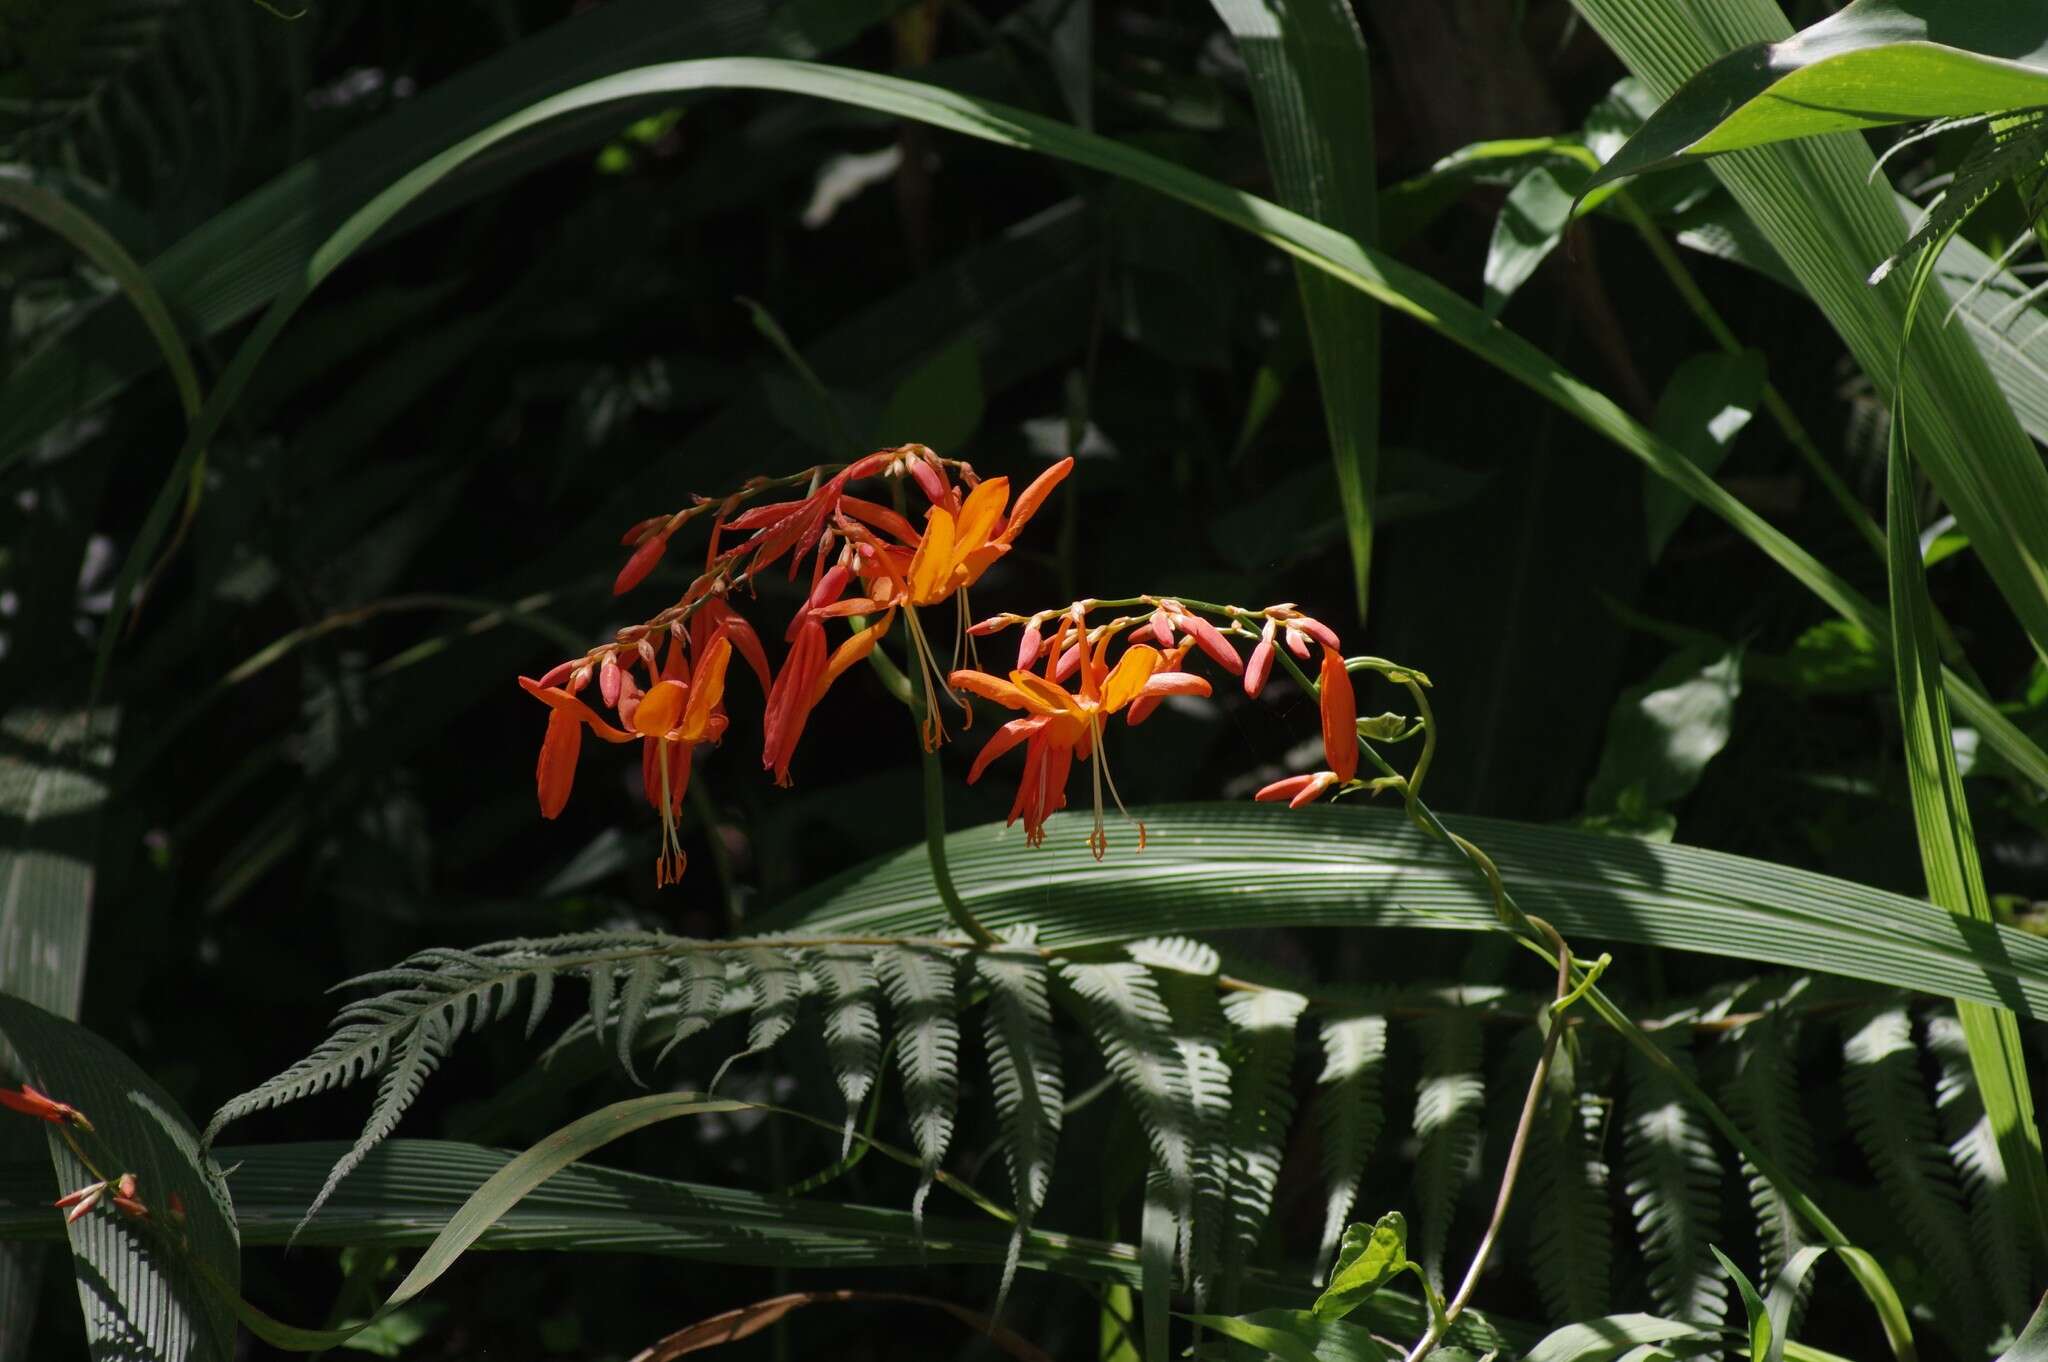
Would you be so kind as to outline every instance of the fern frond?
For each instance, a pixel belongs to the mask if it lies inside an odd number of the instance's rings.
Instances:
[[[828,1059],[847,1107],[841,1153],[842,1160],[850,1153],[852,1136],[861,1104],[871,1090],[880,1065],[881,1031],[878,1006],[879,990],[872,948],[832,947],[815,956],[810,963],[826,997],[825,1038]]]
[[[1774,1009],[1733,1032],[1735,1071],[1727,1086],[1725,1106],[1795,1185],[1809,1183],[1814,1163],[1811,1133],[1805,1118],[1792,1049],[1795,1025]],[[1741,1160],[1762,1253],[1762,1278],[1773,1277],[1789,1257],[1808,1242],[1809,1236],[1801,1217],[1747,1158]]]
[[[1599,1143],[1606,1121],[1606,1107],[1595,1094],[1567,1085],[1562,1091],[1552,1088],[1534,1129],[1527,1157],[1533,1216],[1529,1221],[1532,1253],[1530,1264],[1550,1313],[1556,1321],[1582,1320],[1605,1314],[1607,1307],[1613,1236],[1608,1198],[1609,1170]]]
[[[694,953],[673,957],[670,979],[663,989],[673,988],[673,998],[649,1010],[651,1018],[666,1011],[674,1018],[673,1032],[656,1059],[657,1067],[672,1050],[696,1034],[708,1028],[724,1014],[726,997],[726,970],[723,962]]]
[[[951,1144],[959,1096],[959,960],[955,952],[916,947],[893,946],[880,949],[877,959],[881,981],[891,1004],[897,1031],[896,1056],[905,1089],[914,1141],[922,1165],[920,1182],[913,1200],[913,1212],[919,1219],[935,1173]]]
[[[2002,1154],[1980,1095],[1962,1025],[1952,1011],[1927,1015],[1924,1030],[1924,1045],[1937,1064],[1936,1108],[1950,1156],[1967,1199],[1977,1263],[1983,1274],[1985,1291],[1996,1308],[1998,1319],[2017,1331],[2034,1307],[2031,1295],[2031,1266],[2027,1234],[2020,1222]]]
[[[1224,1249],[1224,1310],[1233,1309],[1235,1288],[1252,1261],[1271,1213],[1295,1102],[1291,1082],[1297,1026],[1309,1000],[1301,995],[1278,988],[1229,994],[1222,1005],[1231,1030],[1230,1065],[1233,1073],[1229,1126],[1223,1143],[1228,1220]]]
[[[1648,1262],[1648,1284],[1659,1315],[1692,1323],[1718,1327],[1728,1311],[1727,1280],[1711,1252],[1721,1233],[1721,1166],[1704,1119],[1685,1098],[1667,1072],[1629,1051],[1629,1087],[1624,1128],[1626,1192],[1642,1250]],[[1658,1047],[1684,1073],[1691,1077],[1690,1027],[1672,1026],[1650,1032]]]
[[[381,1141],[388,1137],[422,1090],[427,1079],[447,1053],[452,1034],[443,1012],[429,1013],[412,1028],[396,1059],[380,1077],[378,1094],[369,1119],[350,1149],[337,1161],[295,1229],[294,1236],[313,1219],[337,1187]]]
[[[749,991],[752,1011],[746,1048],[728,1057],[715,1073],[708,1090],[714,1091],[735,1062],[766,1053],[794,1028],[804,983],[803,958],[801,952],[769,945],[745,947],[733,952],[728,967],[728,984],[735,983]]]
[[[1968,1225],[1945,1147],[1936,1140],[1934,1114],[1920,1074],[1907,1008],[1897,1004],[1852,1017],[1844,1027],[1844,1097],[1851,1126],[1886,1195],[1889,1210],[1907,1231],[1914,1255],[1929,1267],[1942,1288],[1952,1319],[1982,1321],[1984,1307],[1968,1244]]]
[[[1152,969],[1172,1021],[1171,1045],[1181,1064],[1181,1088],[1187,1103],[1186,1124],[1193,1137],[1194,1197],[1187,1217],[1179,1224],[1182,1270],[1198,1307],[1206,1306],[1221,1259],[1227,1223],[1226,1196],[1232,1182],[1228,1136],[1231,1113],[1232,1070],[1225,1056],[1226,1021],[1217,1000],[1216,978],[1221,959],[1211,946],[1186,938],[1154,938],[1131,943],[1127,949],[1131,958]]]
[[[645,1086],[634,1068],[633,1051],[664,971],[664,961],[657,957],[647,956],[633,962],[626,971],[624,984],[619,993],[616,1045],[616,1053],[629,1078],[637,1085]]]
[[[1024,1241],[1048,1192],[1063,1115],[1064,1091],[1061,1059],[1053,1031],[1047,965],[1032,944],[1036,933],[1026,927],[1009,931],[1006,946],[974,956],[975,975],[990,989],[983,1024],[995,1105],[1003,1131],[1004,1150],[1011,1174],[1013,1205],[1017,1216],[993,1313],[999,1315],[1014,1276]]]
[[[1906,242],[1871,273],[1870,283],[1878,283],[1899,264],[1914,257],[1958,229],[1997,190],[2007,184],[2030,185],[2038,175],[2044,158],[2048,158],[2048,110],[2023,110],[1988,121],[1958,165],[1947,187],[1932,203]],[[2030,201],[2024,205],[2030,222],[2042,206]]]
[[[1385,1119],[1380,1089],[1387,1039],[1387,1020],[1381,1015],[1348,1015],[1326,1018],[1318,1029],[1325,1064],[1318,1079],[1317,1107],[1320,1120],[1323,1172],[1327,1189],[1322,1241],[1317,1254],[1319,1282],[1353,1213],[1365,1166]]]
[[[1478,1176],[1481,1147],[1480,1122],[1485,1092],[1480,1067],[1482,1044],[1477,1015],[1461,1008],[1418,1020],[1413,1026],[1422,1050],[1422,1071],[1418,1080],[1414,1126],[1419,1145],[1416,1167],[1420,1221],[1420,1252],[1416,1259],[1440,1292],[1443,1288],[1443,1261],[1459,1194]]]
[[[1176,1226],[1185,1227],[1192,1221],[1197,1141],[1185,1067],[1172,1043],[1173,1021],[1151,970],[1134,960],[1094,963],[1062,962],[1059,973],[1081,1001],[1090,1029],[1102,1051],[1105,1066],[1130,1104],[1146,1139]]]

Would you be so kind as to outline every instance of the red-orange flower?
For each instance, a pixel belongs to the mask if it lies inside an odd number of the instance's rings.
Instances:
[[[1356,776],[1358,753],[1355,693],[1341,653],[1325,644],[1318,682],[1320,715],[1327,770],[1287,777],[1261,788],[1253,798],[1264,803],[1285,800],[1295,809],[1312,802],[1326,792],[1350,783]],[[1263,640],[1261,647],[1270,648],[1270,640]]]
[[[1142,699],[1173,694],[1209,695],[1207,680],[1185,672],[1161,670],[1162,654],[1147,644],[1128,647],[1112,670],[1105,659],[1111,632],[1105,629],[1090,650],[1084,638],[1078,693],[1070,692],[1047,678],[1019,668],[1006,679],[967,669],[951,673],[952,685],[1027,715],[1003,725],[978,754],[968,777],[972,784],[992,760],[1022,743],[1026,746],[1025,769],[1008,821],[1024,820],[1027,839],[1034,846],[1042,843],[1046,817],[1066,804],[1065,788],[1073,757],[1093,757],[1095,819],[1088,843],[1098,860],[1106,850],[1102,793],[1105,783],[1120,812],[1124,808],[1100,751],[1103,720]],[[1058,668],[1064,624],[1048,654],[1048,672]]]
[[[34,1117],[57,1124],[69,1123],[90,1130],[91,1124],[76,1108],[50,1098],[31,1086],[24,1083],[17,1092],[0,1090],[0,1106]]]
[[[649,801],[663,816],[663,849],[656,866],[657,883],[670,883],[681,876],[687,860],[680,846],[677,822],[689,775],[691,747],[699,742],[717,742],[727,724],[722,705],[726,671],[734,647],[732,621],[713,618],[698,656],[695,680],[680,640],[672,637],[666,662],[654,683],[642,693],[629,667],[608,654],[599,670],[600,688],[614,706],[623,727],[613,724],[568,690],[539,681],[520,676],[520,686],[550,707],[549,723],[535,771],[541,814],[551,820],[561,813],[571,792],[584,729],[613,744],[643,742],[643,788]],[[651,645],[640,656],[653,657]],[[580,666],[575,675],[588,675]]]

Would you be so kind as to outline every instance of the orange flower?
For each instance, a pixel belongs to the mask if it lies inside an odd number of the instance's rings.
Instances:
[[[1111,632],[1105,629],[1090,650],[1083,637],[1079,693],[1069,692],[1046,677],[1021,669],[1010,672],[1007,680],[977,671],[953,671],[950,684],[1009,708],[1026,711],[1026,717],[1004,724],[977,755],[968,778],[972,784],[992,760],[1022,743],[1026,745],[1025,770],[1008,821],[1024,820],[1027,839],[1033,846],[1042,843],[1046,817],[1065,805],[1065,787],[1072,759],[1094,757],[1094,823],[1088,843],[1098,860],[1106,850],[1102,794],[1105,783],[1119,810],[1126,813],[1101,753],[1102,720],[1143,699],[1173,694],[1210,695],[1208,681],[1186,672],[1161,670],[1162,653],[1146,644],[1128,647],[1112,670],[1105,659]],[[1047,672],[1056,671],[1067,626],[1064,622],[1048,651]],[[1140,823],[1140,848],[1145,835]]]
[[[55,1101],[24,1082],[17,1093],[0,1090],[0,1106],[53,1123],[69,1123],[88,1130],[92,1129],[90,1122],[75,1108],[67,1104]]]
[[[521,676],[520,686],[550,707],[549,723],[535,771],[541,815],[555,819],[566,805],[572,787],[584,729],[613,744],[643,742],[643,792],[663,817],[663,848],[656,865],[657,884],[672,883],[681,876],[687,860],[679,844],[677,821],[689,775],[691,746],[699,742],[717,742],[727,724],[722,705],[726,671],[734,646],[729,628],[712,633],[699,657],[694,684],[680,641],[672,638],[662,676],[643,694],[629,671],[609,655],[600,671],[602,689],[609,690],[623,727],[615,726],[568,690]]]
[[[856,632],[828,655],[824,619],[853,578],[850,569],[837,563],[823,575],[788,630],[790,650],[770,689],[764,714],[763,766],[773,772],[778,785],[790,785],[789,768],[809,715],[840,675],[870,654],[893,620],[893,611]]]
[[[1341,653],[1325,644],[1318,682],[1320,715],[1325,756],[1330,769],[1283,778],[1260,789],[1253,798],[1266,803],[1286,799],[1292,808],[1301,808],[1328,791],[1351,783],[1357,774],[1358,754],[1355,693]],[[1262,640],[1261,648],[1270,649],[1270,639]]]

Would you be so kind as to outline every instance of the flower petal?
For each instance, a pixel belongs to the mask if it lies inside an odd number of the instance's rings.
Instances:
[[[961,508],[956,527],[955,557],[960,560],[988,543],[1008,501],[1010,488],[1008,478],[998,476],[980,483],[966,499]]]
[[[891,508],[850,496],[843,496],[839,503],[840,509],[856,519],[895,538],[905,547],[914,549],[920,541],[920,536],[909,520]]]
[[[1036,734],[1050,722],[1046,717],[1032,716],[1010,721],[1000,726],[978,753],[967,776],[967,784],[974,784],[990,762]]]
[[[812,704],[818,703],[836,679],[871,653],[882,634],[886,632],[888,622],[886,618],[858,631],[841,643],[833,653],[814,690]]]
[[[1355,776],[1358,760],[1355,695],[1349,674],[1339,653],[1326,647],[1323,652],[1319,682],[1322,731],[1326,758],[1339,780],[1348,781]]]
[[[948,681],[952,688],[975,694],[1011,709],[1034,708],[1032,701],[1012,682],[979,671],[959,670],[949,674]]]
[[[519,685],[554,710],[572,714],[601,738],[612,743],[625,743],[637,740],[637,735],[613,726],[578,698],[559,688],[544,687],[530,678],[518,677]]]
[[[912,604],[932,604],[943,598],[941,589],[947,586],[954,565],[955,517],[941,506],[933,506],[928,514],[925,533],[909,567],[908,576]]]
[[[727,669],[733,649],[729,638],[721,636],[713,642],[709,650],[699,661],[694,682],[689,691],[687,705],[678,724],[680,742],[691,743],[705,740],[710,717],[722,700]]]
[[[678,726],[686,704],[692,697],[692,688],[677,679],[660,681],[642,697],[631,718],[631,728],[644,737],[659,738]]]
[[[1161,659],[1160,651],[1147,645],[1135,645],[1126,649],[1116,666],[1102,681],[1101,702],[1104,711],[1114,714],[1143,692]]]
[[[1033,517],[1051,491],[1071,472],[1074,461],[1070,456],[1050,466],[1031,483],[1018,498],[999,536],[1003,543],[1013,542],[1026,523]]]
[[[564,708],[551,709],[545,736],[536,767],[536,782],[540,810],[543,818],[554,819],[562,812],[570,795],[584,726],[572,712]]]

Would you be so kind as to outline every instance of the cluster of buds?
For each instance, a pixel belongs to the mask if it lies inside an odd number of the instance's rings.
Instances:
[[[53,1207],[65,1212],[66,1223],[76,1223],[104,1203],[131,1220],[147,1220],[152,1212],[140,1196],[139,1179],[130,1171],[111,1178],[99,1178],[56,1199]],[[0,1090],[0,1107],[66,1128],[94,1132],[93,1125],[78,1108],[54,1099],[25,1083],[15,1091]],[[181,1197],[172,1191],[167,1202],[167,1214],[172,1223],[181,1227],[187,1218]],[[79,1145],[72,1143],[73,1151],[79,1151]]]
[[[700,498],[681,512],[640,521],[622,539],[632,552],[614,584],[615,594],[629,591],[650,576],[679,528],[705,513],[714,517],[703,569],[675,603],[645,623],[620,630],[613,641],[519,684],[551,710],[535,775],[541,812],[552,819],[567,805],[585,729],[610,743],[642,743],[643,792],[663,818],[663,846],[656,865],[657,883],[674,883],[685,867],[677,825],[695,747],[718,742],[727,728],[725,674],[733,651],[746,661],[764,689],[762,765],[784,786],[808,717],[840,675],[869,654],[901,613],[905,617],[923,688],[924,738],[928,749],[944,739],[941,700],[960,702],[943,681],[918,611],[950,603],[964,620],[968,589],[1002,556],[1073,464],[1069,459],[1050,466],[1012,503],[1007,478],[982,479],[964,462],[944,459],[919,444],[877,452],[836,470],[814,469],[790,478],[757,480],[722,500]],[[808,568],[810,587],[783,634],[788,650],[779,669],[771,667],[760,636],[732,604],[734,594],[783,562],[792,581]],[[893,475],[901,487],[914,483],[928,503],[920,530],[903,511],[852,495],[853,483]],[[764,493],[799,486],[806,490],[795,498],[749,505]],[[833,647],[827,625],[848,620],[851,634]],[[587,701],[591,686],[615,722]]]

